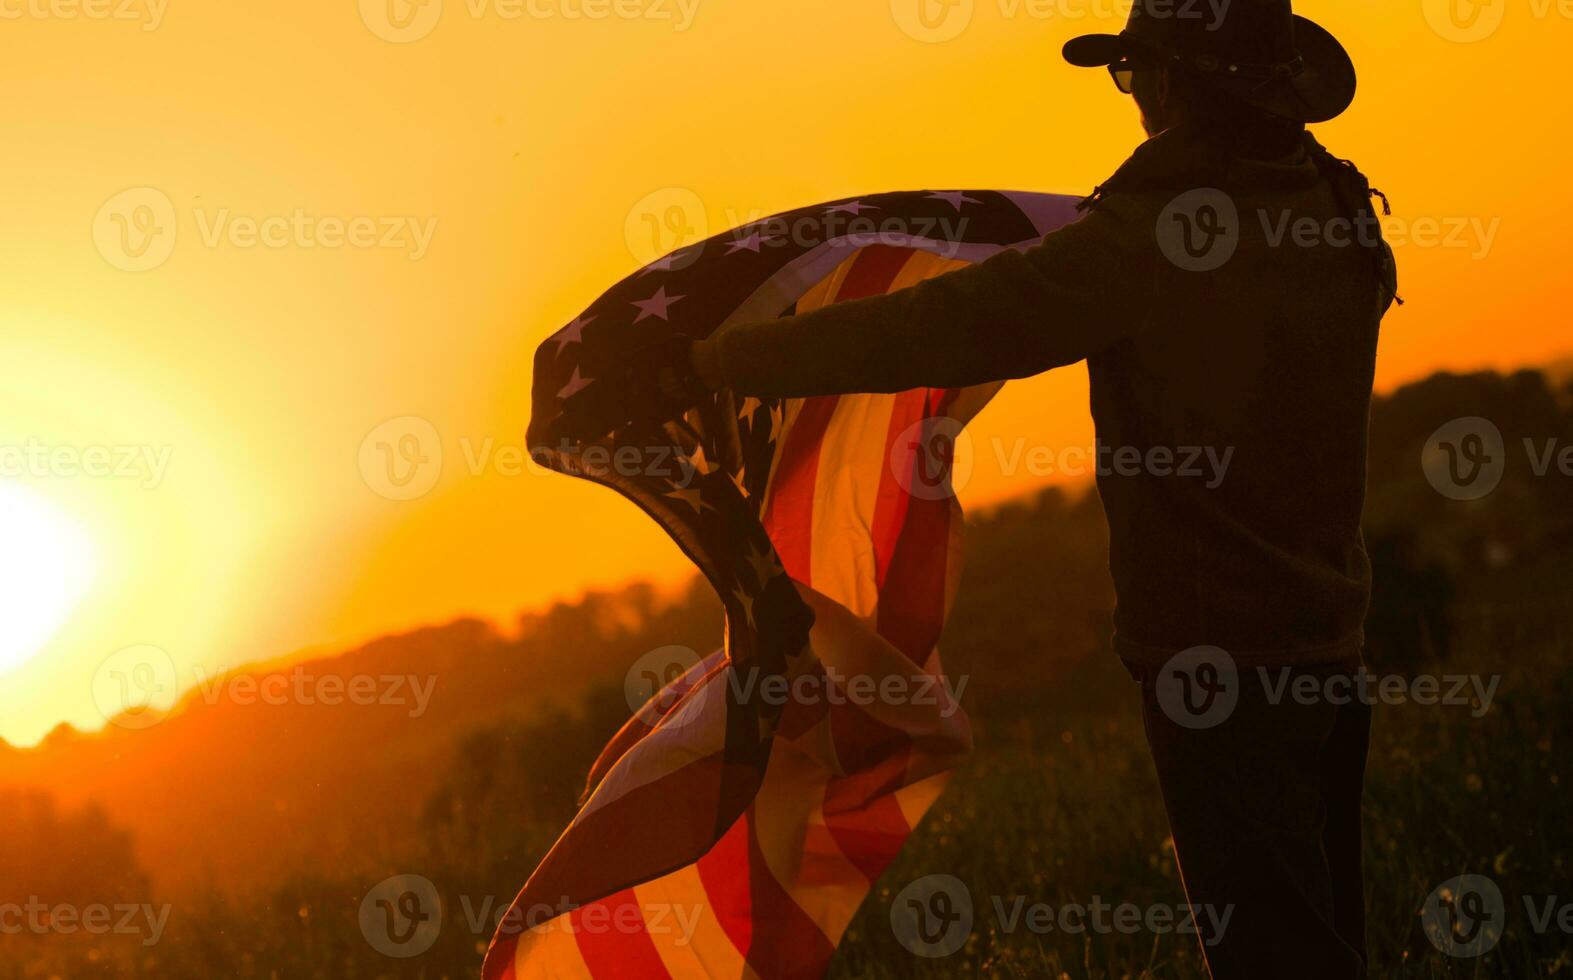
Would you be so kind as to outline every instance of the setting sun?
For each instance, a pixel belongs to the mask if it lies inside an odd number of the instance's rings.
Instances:
[[[87,534],[67,515],[44,497],[23,487],[0,482],[0,535],[9,546],[0,553],[0,624],[0,673],[33,656],[59,627],[90,586],[95,572],[94,552]]]

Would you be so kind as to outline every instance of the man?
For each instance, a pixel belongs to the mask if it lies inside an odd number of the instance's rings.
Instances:
[[[1368,707],[1325,696],[1291,697],[1283,692],[1335,690],[1360,668],[1370,575],[1361,533],[1369,403],[1380,319],[1394,298],[1396,275],[1370,205],[1370,186],[1352,165],[1330,156],[1303,128],[1341,113],[1354,98],[1355,72],[1339,42],[1280,0],[1237,0],[1223,7],[1138,1],[1122,34],[1078,37],[1064,47],[1071,64],[1107,67],[1121,90],[1133,94],[1150,138],[1084,204],[1087,214],[1026,253],[1011,252],[899,292],[763,323],[741,324],[633,370],[646,412],[669,417],[720,386],[763,398],[964,386],[1023,377],[1086,359],[1100,446],[1111,452],[1206,448],[1231,462],[1221,482],[1181,477],[1170,467],[1103,472],[1097,483],[1110,523],[1110,565],[1118,595],[1115,648],[1142,685],[1145,721],[1189,900],[1228,924],[1203,942],[1216,979],[1351,978],[1366,974],[1359,804],[1369,728]]]

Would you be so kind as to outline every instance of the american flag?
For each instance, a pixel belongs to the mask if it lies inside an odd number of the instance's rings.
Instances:
[[[1075,197],[971,191],[894,193],[822,204],[770,218],[676,251],[620,282],[542,346],[537,353],[529,443],[537,462],[618,490],[660,523],[713,585],[727,612],[723,646],[676,677],[635,713],[595,763],[583,807],[526,883],[491,943],[484,978],[822,977],[856,910],[971,748],[970,725],[944,685],[936,646],[958,581],[961,514],[948,480],[955,437],[1001,386],[766,401],[720,393],[673,423],[624,425],[593,446],[557,437],[565,400],[591,401],[639,348],[678,332],[700,339],[732,322],[752,322],[900,289],[1010,248],[1025,249],[1076,217]],[[850,685],[849,678],[908,692],[904,698],[846,698],[800,680]],[[766,697],[771,677],[820,696]]]

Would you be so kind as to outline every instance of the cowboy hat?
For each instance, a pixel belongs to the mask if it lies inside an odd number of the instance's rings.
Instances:
[[[1200,78],[1245,103],[1288,119],[1309,123],[1327,121],[1344,111],[1352,102],[1356,86],[1355,69],[1344,47],[1328,32],[1310,20],[1292,13],[1290,0],[1224,0],[1220,3],[1200,3],[1195,0],[1135,0],[1126,28],[1119,34],[1090,34],[1071,39],[1063,48],[1064,59],[1079,67],[1108,66],[1113,72],[1152,69],[1167,65]]]

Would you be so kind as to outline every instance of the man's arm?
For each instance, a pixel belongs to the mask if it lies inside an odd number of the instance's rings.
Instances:
[[[1007,251],[983,262],[891,294],[839,303],[810,313],[764,322],[735,324],[694,346],[694,368],[707,382],[757,397],[799,397],[860,392],[888,393],[919,387],[960,387],[1032,375],[1085,358],[1137,330],[1148,317],[1160,261],[1150,223],[1106,205],[1051,235],[1026,253]]]

